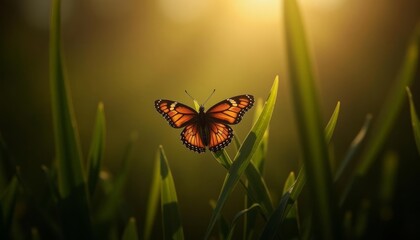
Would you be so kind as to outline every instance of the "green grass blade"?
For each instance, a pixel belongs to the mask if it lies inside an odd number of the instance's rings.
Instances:
[[[356,169],[356,175],[364,176],[367,171],[375,160],[390,132],[402,107],[405,93],[406,86],[410,86],[414,79],[416,71],[416,67],[418,66],[419,51],[420,37],[420,22],[416,28],[410,41],[401,67],[395,81],[394,86],[390,88],[391,90],[384,103],[370,135],[371,136],[367,140],[366,146],[363,151],[361,159]]]
[[[50,82],[52,109],[56,154],[56,158],[58,162],[58,167],[57,171],[58,177],[58,188],[60,193],[61,199],[59,206],[64,236],[68,239],[92,239],[90,212],[88,198],[86,182],[82,162],[82,157],[78,134],[71,101],[69,88],[64,75],[61,52],[60,27],[60,0],[52,0],[52,6],[50,36]]]
[[[283,222],[284,218],[286,212],[290,212],[285,209],[290,209],[294,202],[291,197],[291,194],[288,190],[282,197],[278,206],[274,211],[267,222],[259,239],[263,240],[267,240],[279,238],[277,235],[277,233],[279,229],[280,224]]]
[[[268,144],[269,131],[269,127],[268,126],[263,136],[263,138],[258,149],[254,155],[252,159],[252,161],[260,173],[263,173],[264,164],[265,162]],[[263,107],[263,100],[259,98],[256,102],[254,118],[254,123],[257,121],[262,111]]]
[[[248,188],[249,190],[248,195],[250,200],[254,203],[258,203],[262,210],[263,215],[267,218],[273,210],[271,199],[268,189],[265,183],[264,179],[252,162],[248,164],[248,165],[245,171],[246,176],[248,181]]]
[[[339,114],[340,108],[340,101],[338,101],[331,117],[325,128],[324,133],[325,131],[325,137],[327,140],[327,142],[330,142],[335,129]]]
[[[213,157],[227,170],[229,170],[231,166],[232,162],[231,158],[230,158],[225,149],[220,150],[222,151],[212,152]]]
[[[232,222],[231,226],[227,239],[233,239],[233,234],[237,224],[240,218],[244,217],[250,212],[260,207],[260,205],[255,203],[250,206],[250,207],[240,211],[240,212],[236,214]]]
[[[248,184],[245,184],[240,180],[242,184],[247,192],[247,196],[254,202],[260,204],[263,214],[267,217],[272,212],[273,208],[271,201],[271,197],[269,193],[268,189],[263,178],[260,173],[256,168],[253,163],[248,165],[245,174],[248,180]],[[225,167],[228,171],[231,168],[232,161],[226,151],[222,150],[212,154],[219,163]]]
[[[198,112],[199,112],[200,105],[197,100],[194,99],[193,101],[195,110]]]
[[[286,194],[293,186],[296,181],[295,173],[294,172],[290,172],[288,177],[287,178],[285,184],[284,182],[283,190],[283,194]],[[292,211],[291,211],[287,214],[287,218],[296,218],[297,216],[297,203],[293,206]]]
[[[50,80],[54,129],[56,150],[56,156],[59,162],[58,166],[59,186],[60,194],[63,198],[68,197],[75,189],[81,187],[85,182],[82,164],[82,159],[77,130],[68,85],[64,75],[61,52],[60,27],[60,0],[53,0],[51,21],[50,38]]]
[[[361,147],[365,140],[366,135],[370,127],[371,123],[372,115],[367,115],[364,123],[361,129],[352,142],[348,150],[335,175],[334,180],[335,184],[339,181],[345,170],[350,164],[356,154]],[[340,194],[339,205],[340,207],[344,206],[346,200],[352,188],[359,178],[356,176],[350,177],[350,183],[346,185],[344,191]]]
[[[339,229],[337,226],[337,209],[336,204],[333,198],[332,177],[330,169],[328,152],[322,125],[321,116],[316,94],[314,77],[312,71],[311,63],[307,46],[305,34],[299,8],[295,0],[284,0],[284,11],[286,35],[286,40],[288,52],[290,79],[294,100],[300,139],[303,149],[304,162],[306,170],[314,212],[315,221],[318,237],[324,239],[337,239],[339,235]]]
[[[125,228],[123,233],[122,240],[138,240],[138,235],[137,231],[136,222],[135,218],[131,217],[133,218],[130,218]]]
[[[160,151],[157,151],[155,161],[152,179],[152,182],[150,186],[150,191],[146,210],[146,214],[144,230],[144,235],[143,239],[147,240],[151,239],[151,235],[156,216],[157,209],[158,209],[160,190]]]
[[[56,183],[56,176],[54,176],[54,174],[47,166],[43,165],[42,164],[41,168],[44,173],[46,180],[48,184],[49,189],[51,196],[52,201],[55,203],[57,203],[58,202],[60,198],[58,190]],[[53,168],[52,170],[54,170]]]
[[[264,133],[268,126],[273,112],[277,95],[278,85],[278,77],[276,77],[270,92],[270,94],[265,104],[263,111],[257,121],[254,125],[241,146],[226,177],[220,194],[218,199],[205,235],[205,239],[208,239],[211,233],[216,221],[220,215],[220,213],[230,194],[249,165],[254,154],[258,148],[260,143],[262,140]]]
[[[161,206],[163,226],[164,238],[167,239],[184,239],[183,229],[181,219],[175,186],[170,168],[165,154],[162,146],[159,147],[160,155],[160,165],[161,187]]]
[[[104,154],[105,145],[106,125],[104,111],[104,107],[102,102],[100,102],[97,109],[96,118],[92,137],[92,141],[90,147],[88,159],[88,180],[89,190],[90,194],[93,194],[99,177],[99,173],[101,168],[101,165]]]
[[[413,133],[417,148],[419,155],[420,153],[420,122],[416,111],[415,106],[410,89],[407,86],[407,92],[409,100],[410,106],[411,122],[413,130]]]
[[[245,195],[244,201],[245,209],[250,208],[254,203],[258,203],[262,205],[264,210],[261,210],[266,213],[266,219],[273,210],[271,199],[269,192],[262,177],[266,157],[268,138],[268,127],[263,136],[263,140],[262,140],[258,149],[251,161],[245,173],[247,177],[247,181],[245,185],[252,190],[255,189],[255,195],[264,197],[262,199],[255,201],[252,199],[257,199],[255,196]],[[256,222],[258,214],[254,211],[246,212],[244,219],[244,239],[254,239],[255,227]],[[257,119],[262,110],[262,101],[258,101],[256,108],[256,112],[260,112],[256,117]]]
[[[367,115],[363,125],[361,129],[353,140],[345,156],[345,157],[338,167],[334,177],[334,182],[337,182],[341,177],[344,171],[352,160],[353,160],[355,155],[361,146],[365,138],[371,123],[372,118],[371,114]]]
[[[278,207],[276,208],[268,220],[259,239],[263,240],[268,239],[275,239],[278,237],[277,235],[284,220],[289,213],[301,192],[306,182],[305,168],[303,166],[300,171],[296,180],[290,188],[285,192],[280,200]]]
[[[235,136],[233,137],[235,150],[236,152],[240,149],[241,143],[241,141],[240,141],[238,136],[237,135],[233,135]]]
[[[221,214],[219,220],[219,239],[224,240],[228,239],[230,231],[230,226],[228,222],[225,217]],[[213,210],[215,210],[214,209],[216,205],[216,201],[212,199],[211,199],[209,203]]]
[[[11,180],[7,187],[0,197],[0,218],[1,216],[0,223],[0,235],[1,239],[10,239],[10,236],[9,236],[12,224],[12,220],[16,202],[18,192],[19,184],[18,180],[16,176],[14,176]]]
[[[107,195],[98,209],[98,214],[96,218],[100,224],[109,222],[113,220],[118,212],[123,198],[123,194],[131,167],[131,157],[134,143],[136,142],[138,137],[136,133],[132,133],[130,140],[126,147],[122,160],[121,167],[114,180],[112,184],[112,188],[109,195]]]
[[[305,167],[303,166],[300,170],[297,177],[295,182],[290,187],[287,192],[283,192],[283,195],[278,206],[271,215],[268,220],[266,224],[260,237],[260,239],[272,239],[276,238],[279,227],[289,213],[292,207],[297,200],[306,182],[306,178]],[[338,118],[340,106],[339,102],[338,102],[332,115],[330,118],[328,123],[324,130],[326,138],[327,143],[330,143]]]
[[[297,200],[292,206],[285,218],[283,223],[280,227],[280,231],[282,232],[282,236],[286,239],[294,239],[298,237],[299,235],[299,226],[298,211],[298,207]],[[285,194],[292,188],[294,183],[295,183],[296,179],[294,172],[290,172],[290,173],[284,185],[283,192],[283,194]]]
[[[378,198],[380,202],[380,216],[383,221],[388,221],[392,219],[393,215],[392,207],[392,203],[394,198],[396,188],[398,167],[398,163],[399,159],[395,152],[388,152],[385,156],[384,160],[382,164],[381,185],[380,183],[379,189]]]
[[[255,203],[259,204],[263,214],[266,218],[273,210],[270,194],[264,180],[262,176],[267,147],[268,139],[268,131],[269,127],[267,127],[262,139],[257,150],[251,160],[252,162],[250,163],[245,171],[245,174],[247,178],[245,185],[248,192],[245,197],[246,201],[245,209],[249,208]],[[263,107],[262,100],[257,102],[254,118],[254,125],[262,111]],[[252,227],[252,222],[254,222],[257,215],[255,211],[253,211],[248,214],[245,214],[245,221],[250,223],[249,227]],[[244,231],[248,229],[250,228],[245,227]],[[245,231],[245,236],[249,235]],[[254,217],[249,218],[249,215]],[[240,148],[241,144],[238,145]]]

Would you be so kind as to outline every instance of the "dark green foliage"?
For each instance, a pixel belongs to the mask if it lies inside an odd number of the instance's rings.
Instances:
[[[135,218],[130,218],[128,222],[126,227],[125,228],[122,238],[122,240],[138,240],[138,235],[137,231],[136,222]]]

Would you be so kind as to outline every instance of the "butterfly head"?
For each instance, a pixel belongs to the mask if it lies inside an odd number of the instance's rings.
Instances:
[[[193,100],[196,110],[198,109],[199,113],[204,113],[205,108],[204,107],[204,106],[213,94],[214,94],[215,90],[215,88],[203,104],[200,105],[197,100],[190,95],[185,89],[185,93]]]
[[[205,109],[204,105],[202,105],[204,104],[200,105],[199,109],[199,113],[204,113]]]

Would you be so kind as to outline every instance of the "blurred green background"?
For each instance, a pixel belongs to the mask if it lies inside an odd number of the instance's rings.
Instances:
[[[126,215],[135,215],[142,226],[155,153],[159,144],[164,145],[174,177],[187,239],[203,235],[212,211],[207,201],[217,198],[226,172],[209,154],[197,154],[184,147],[179,139],[180,130],[171,128],[154,109],[154,100],[161,98],[176,100],[192,106],[192,102],[183,90],[188,90],[199,102],[203,102],[214,88],[216,92],[207,104],[207,108],[225,98],[241,94],[251,94],[258,98],[265,98],[275,76],[280,75],[279,96],[271,125],[265,176],[269,188],[278,199],[288,172],[298,170],[300,151],[287,78],[287,63],[279,1],[271,0],[199,0],[118,1],[114,0],[63,1],[62,38],[67,77],[69,81],[84,154],[88,152],[97,103],[103,100],[107,121],[106,153],[104,167],[112,174],[118,169],[126,146],[132,133],[138,134],[126,197]],[[337,101],[341,101],[341,111],[333,141],[335,159],[341,161],[348,146],[360,128],[367,113],[377,114],[397,74],[409,37],[420,17],[420,0],[387,1],[335,0],[301,0],[301,4],[314,65],[325,124]],[[0,131],[14,159],[20,166],[25,182],[35,192],[46,188],[40,164],[50,165],[54,154],[48,74],[48,56],[50,0],[3,0],[0,5]],[[400,155],[397,192],[401,192],[393,204],[396,213],[390,221],[389,236],[413,236],[419,233],[420,195],[414,191],[404,191],[404,188],[415,187],[419,180],[420,158],[415,150],[407,102],[386,146]],[[229,201],[226,213],[230,217],[242,207],[242,189],[238,189],[235,196]],[[252,123],[252,109],[239,126],[233,126],[236,134],[242,140]],[[420,105],[420,79],[418,71],[412,90],[416,104]],[[374,167],[370,174],[372,181],[378,181],[380,172]],[[37,218],[28,217],[24,225],[32,226],[37,224]],[[30,209],[22,209],[22,214],[31,214]]]

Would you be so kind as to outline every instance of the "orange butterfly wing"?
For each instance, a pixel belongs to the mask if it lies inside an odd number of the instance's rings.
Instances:
[[[193,109],[183,104],[179,103],[175,101],[168,100],[164,100],[160,99],[155,101],[155,107],[158,112],[165,118],[172,127],[176,128],[180,128],[185,126],[196,117],[198,116],[198,113]]]
[[[216,104],[212,107],[206,112],[206,116],[208,119],[209,137],[209,141],[208,146],[210,151],[218,151],[229,145],[233,137],[233,131],[231,127],[226,124],[235,124],[239,123],[242,119],[243,115],[253,106],[254,102],[254,97],[251,95],[239,95],[222,101]]]
[[[169,100],[155,100],[155,106],[157,110],[168,122],[172,127],[177,128],[185,127],[181,134],[181,140],[186,147],[199,153],[205,152],[207,146],[209,150],[215,152],[221,150],[229,144],[234,136],[232,128],[226,124],[236,124],[240,122],[243,116],[254,104],[254,97],[251,95],[240,95],[222,101],[213,106],[205,114],[201,108],[200,113],[198,113],[193,109],[183,104]]]
[[[220,150],[227,146],[231,141],[233,137],[233,131],[231,127],[223,123],[215,122],[210,122],[209,127],[209,142],[208,144],[209,150],[215,152]]]
[[[203,143],[203,139],[201,135],[203,131],[200,131],[200,127],[197,122],[193,122],[195,123],[188,124],[185,128],[181,133],[181,140],[185,146],[191,150],[198,152],[198,153],[205,152],[205,144]]]
[[[221,122],[227,124],[235,124],[239,123],[242,119],[243,115],[253,106],[254,102],[254,97],[251,95],[242,95],[229,98],[218,103],[209,109],[206,113],[208,117],[213,119],[213,121]]]

